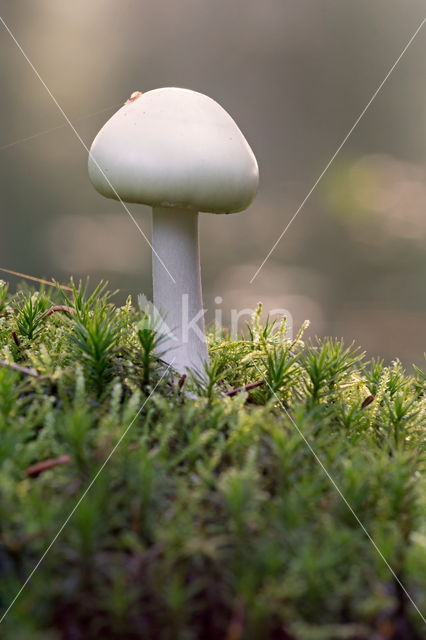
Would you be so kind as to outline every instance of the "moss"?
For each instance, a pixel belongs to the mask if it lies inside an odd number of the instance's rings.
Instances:
[[[260,324],[260,308],[254,316],[248,334],[232,341],[224,334],[209,334],[210,362],[204,378],[195,376],[182,382],[155,354],[159,339],[130,300],[118,309],[102,284],[93,291],[71,284],[72,292],[22,290],[13,296],[0,285],[0,605],[5,612],[45,551],[45,557],[1,623],[1,638],[62,639],[248,639],[421,638],[423,623],[398,581],[402,583],[421,610],[426,605],[425,578],[424,480],[425,374],[420,368],[406,373],[400,363],[369,362],[358,349],[328,338],[305,346],[301,330],[294,340],[286,339],[285,324]],[[360,520],[393,570],[394,576],[360,525]]]

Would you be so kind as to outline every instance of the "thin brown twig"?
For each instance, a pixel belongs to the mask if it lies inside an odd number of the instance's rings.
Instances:
[[[229,391],[225,392],[225,395],[231,397],[241,392],[250,390],[258,387],[264,384],[264,380],[260,380],[248,384],[244,386],[233,389]]]
[[[8,269],[2,268],[0,266],[0,271],[14,275],[23,278],[38,282],[39,283],[54,287],[59,287],[65,290],[72,291],[72,288],[66,285],[60,284],[54,281],[50,281],[19,272]]]
[[[77,312],[74,308],[67,305],[55,305],[53,306],[43,313],[42,318],[45,318],[51,315],[56,312],[75,313]]]
[[[375,400],[375,396],[373,395],[368,395],[364,400],[361,405],[361,409],[363,409],[368,406]]]
[[[26,469],[25,473],[27,477],[34,477],[47,470],[49,470],[57,466],[67,464],[71,461],[70,455],[63,455],[55,458],[48,459],[32,465]]]
[[[36,378],[40,377],[39,373],[33,369],[28,368],[17,364],[12,362],[9,362],[5,360],[0,360],[0,366],[7,367],[11,369],[15,370],[19,372]]]
[[[21,343],[18,336],[16,331],[14,329],[12,332],[12,336],[15,343],[17,347],[20,347],[21,345]]]
[[[231,618],[226,635],[226,640],[241,640],[244,632],[245,620],[246,606],[244,601],[241,597],[237,597],[235,601]]]

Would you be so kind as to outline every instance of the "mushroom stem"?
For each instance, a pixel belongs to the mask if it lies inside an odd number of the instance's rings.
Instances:
[[[153,255],[153,298],[154,306],[161,316],[171,333],[165,335],[159,346],[159,351],[166,362],[170,363],[180,373],[186,373],[187,368],[203,371],[207,358],[207,348],[205,336],[204,315],[202,297],[198,229],[198,212],[188,209],[172,207],[153,207],[153,231],[152,235]],[[168,274],[159,258],[167,265]],[[160,329],[160,334],[165,332]]]

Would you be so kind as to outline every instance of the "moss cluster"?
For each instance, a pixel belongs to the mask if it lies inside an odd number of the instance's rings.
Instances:
[[[11,296],[2,282],[0,294],[0,608],[7,614],[0,625],[0,637],[13,640],[172,639],[192,640],[323,639],[422,638],[424,624],[401,584],[421,610],[425,608],[426,565],[425,496],[423,479],[426,375],[420,368],[407,373],[399,363],[368,362],[360,351],[331,338],[304,345],[301,332],[292,341],[287,337],[284,323],[261,325],[259,308],[246,335],[232,341],[225,335],[209,334],[210,364],[204,376],[179,380],[155,354],[158,338],[142,313],[129,302],[117,308],[102,284],[92,292],[71,283],[71,291],[23,290]],[[11,608],[7,608],[47,549],[44,558]]]

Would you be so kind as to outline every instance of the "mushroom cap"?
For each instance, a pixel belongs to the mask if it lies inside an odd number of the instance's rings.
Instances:
[[[106,197],[153,206],[188,208],[203,212],[226,213],[241,211],[248,207],[256,193],[259,179],[258,166],[254,154],[234,120],[217,102],[198,92],[180,88],[161,88],[144,93],[136,92],[102,127],[92,144],[88,162],[90,179],[97,191]]]

